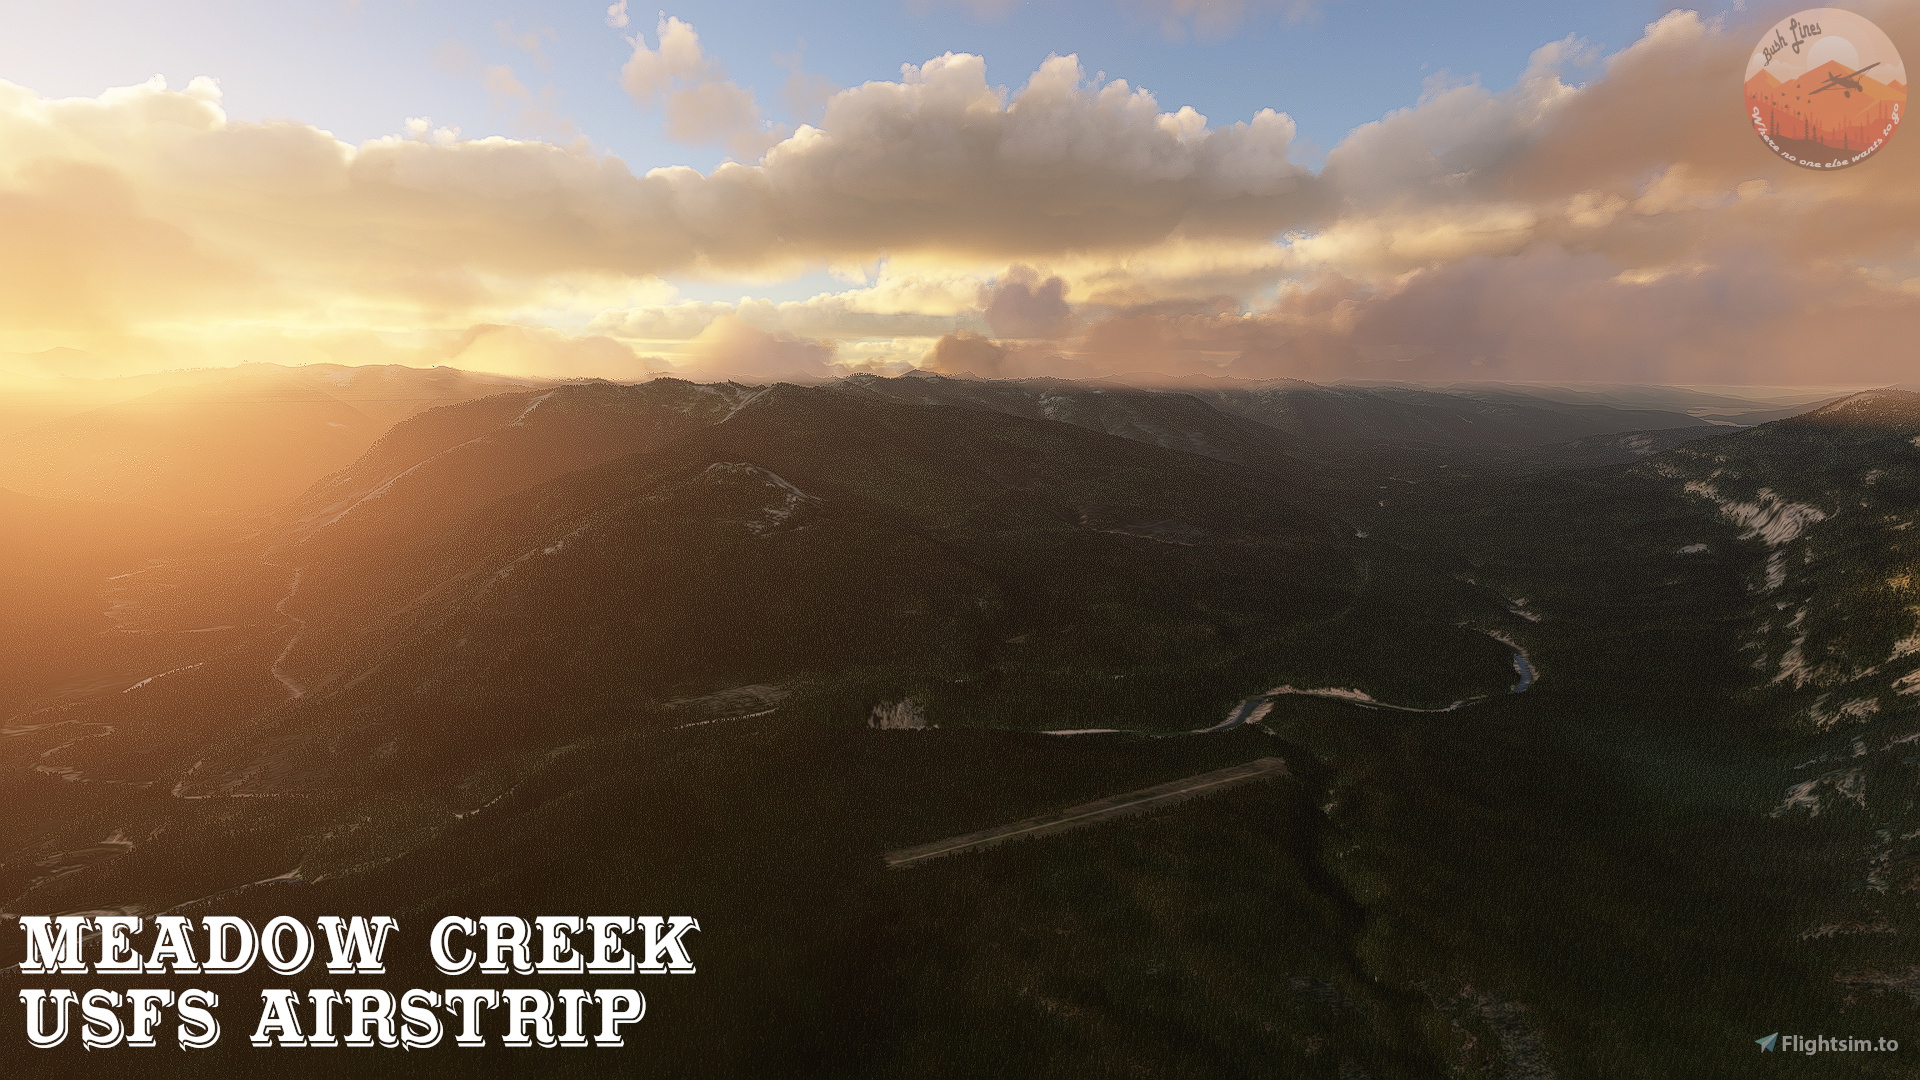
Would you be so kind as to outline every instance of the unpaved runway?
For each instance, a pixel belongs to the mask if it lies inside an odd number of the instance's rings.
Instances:
[[[982,848],[1014,838],[1046,835],[1104,819],[1156,809],[1170,803],[1210,793],[1232,785],[1278,776],[1291,776],[1283,759],[1269,756],[1238,766],[1217,770],[1088,803],[1051,814],[1034,817],[992,829],[888,852],[882,857],[890,868],[906,866],[944,855]]]

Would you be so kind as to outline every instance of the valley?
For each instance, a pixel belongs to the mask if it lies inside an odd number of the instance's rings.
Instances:
[[[819,1074],[1432,1077],[1747,1076],[1752,1037],[1777,1028],[1897,1035],[1920,1000],[1913,763],[1920,727],[1913,524],[1920,507],[1920,395],[1890,390],[1801,403],[1522,388],[999,382],[921,375],[768,386],[585,382],[503,389],[397,417],[360,452],[273,506],[172,509],[174,497],[22,510],[20,574],[0,733],[0,965],[18,962],[18,914],[393,914],[414,942],[446,912],[686,910],[700,916],[700,975],[660,988],[627,1040],[678,1075]],[[1127,817],[888,870],[883,855],[1271,759],[1286,773]],[[195,1058],[213,1076],[250,1069],[244,1044]],[[78,1046],[33,1054],[52,1070],[77,1069]],[[165,1075],[179,1063],[127,1058],[129,1073]],[[1909,1076],[1891,1054],[1856,1075]],[[366,1057],[356,1071],[402,1073],[404,1061]],[[114,537],[88,550],[61,536]]]

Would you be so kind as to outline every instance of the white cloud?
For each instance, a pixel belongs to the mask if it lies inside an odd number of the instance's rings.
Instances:
[[[678,350],[672,343],[689,341],[699,336],[718,319],[731,316],[766,332],[846,341],[936,337],[961,329],[986,329],[980,304],[988,283],[984,278],[961,274],[897,274],[883,266],[878,280],[869,287],[837,293],[822,293],[805,300],[780,302],[746,297],[737,302],[648,303],[603,311],[589,325],[592,331],[635,343],[640,348]]]
[[[649,48],[643,35],[636,34],[632,40],[633,52],[621,70],[621,85],[635,102],[644,106],[655,104],[677,80],[693,80],[706,74],[709,69],[695,28],[676,17],[662,16],[656,30],[657,48]]]
[[[656,30],[657,48],[650,48],[642,35],[633,39],[633,52],[621,71],[622,85],[638,106],[649,107],[664,102],[665,131],[670,139],[693,145],[723,143],[738,157],[752,161],[788,132],[770,127],[761,120],[759,108],[751,92],[725,78],[724,68],[705,56],[696,29],[676,17],[662,16]]]
[[[892,362],[959,332],[1001,335],[1006,370],[1236,370],[1316,376],[1387,361],[1445,374],[1637,377],[1645,367],[1739,382],[1738,364],[1787,382],[1792,356],[1841,355],[1859,367],[1886,353],[1858,346],[1920,332],[1920,299],[1908,283],[1920,192],[1877,165],[1827,175],[1772,169],[1715,94],[1751,44],[1688,13],[1674,13],[1577,87],[1560,74],[1582,54],[1576,41],[1549,44],[1510,90],[1436,83],[1419,103],[1352,132],[1316,176],[1290,161],[1293,121],[1277,111],[1222,125],[1119,80],[1088,79],[1074,57],[1051,57],[1013,91],[990,83],[981,58],[951,53],[831,96],[817,120],[742,164],[636,172],[587,146],[499,138],[468,140],[421,117],[396,136],[350,147],[311,125],[230,120],[211,80],[172,92],[160,80],[83,99],[52,99],[0,82],[0,352],[65,345],[105,351],[186,332],[252,343],[266,326],[309,340],[424,333],[518,321],[592,331],[631,348],[661,340],[675,356],[764,354],[828,365]],[[663,16],[652,43],[637,40],[622,77],[629,91],[687,138],[769,139],[746,90],[727,82],[688,24]],[[792,303],[676,304],[664,285],[643,296],[632,283],[673,276],[765,281],[834,267],[861,286]],[[470,68],[509,109],[549,107],[507,68],[481,69]],[[1919,10],[1886,17],[1889,30],[1920,35]],[[1831,347],[1809,339],[1796,326],[1827,327]]]
[[[434,126],[431,117],[409,117],[403,125],[410,138],[445,146],[452,145],[460,140],[460,129],[456,126]]]
[[[1121,81],[1088,84],[1073,57],[1052,57],[1014,94],[989,87],[980,58],[953,54],[834,96],[821,121],[772,148],[760,166],[727,165],[706,176],[682,167],[637,175],[586,148],[497,139],[466,141],[422,118],[402,137],[351,147],[300,124],[230,124],[210,83],[173,94],[155,83],[89,100],[49,102],[16,87],[0,94],[4,159],[83,156],[143,187],[138,206],[199,248],[246,266],[258,287],[281,286],[293,310],[312,304],[313,317],[403,320],[407,308],[495,319],[523,307],[557,275],[773,274],[891,254],[895,266],[870,289],[796,309],[769,326],[789,332],[938,337],[959,327],[982,329],[979,282],[1009,262],[1051,263],[1060,282],[1023,284],[1049,311],[1027,319],[1033,334],[1061,333],[1068,295],[1106,303],[1169,295],[1171,273],[1272,279],[1278,259],[1268,237],[1277,226],[1311,220],[1321,203],[1311,177],[1286,159],[1294,126],[1278,112],[1215,128],[1190,109],[1162,112],[1152,96]],[[693,28],[663,19],[656,49],[637,43],[629,84],[687,94],[673,112],[685,138],[704,127],[744,127],[746,100],[713,83]],[[963,281],[964,300],[931,307],[882,298],[907,288],[909,266],[924,280]],[[507,66],[481,74],[502,105],[540,104]]]
[[[1411,204],[1451,204],[1477,200],[1492,194],[1502,170],[1524,155],[1536,137],[1579,92],[1561,80],[1561,66],[1580,54],[1579,46],[1570,39],[1538,48],[1523,76],[1512,88],[1495,94],[1476,83],[1450,85],[1441,78],[1431,79],[1420,103],[1358,127],[1328,154],[1323,176],[1357,209],[1376,210]]]
[[[1005,276],[983,292],[985,301],[984,317],[997,338],[1051,339],[1067,336],[1076,327],[1073,311],[1066,301],[1067,283],[1058,276],[1049,276],[1043,281],[1037,271],[1022,265],[1011,268]]]
[[[731,314],[714,319],[693,341],[689,356],[680,369],[690,374],[746,380],[776,379],[798,375],[815,378],[834,377],[844,372],[829,366],[837,348],[834,342],[803,339],[791,334],[764,331]]]
[[[664,108],[665,129],[668,136],[676,141],[689,144],[724,143],[739,159],[756,160],[772,145],[785,136],[785,129],[771,129],[762,124],[753,94],[732,82],[715,80],[697,83],[677,89],[667,97]]]

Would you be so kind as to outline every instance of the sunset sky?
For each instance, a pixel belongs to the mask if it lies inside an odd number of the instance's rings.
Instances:
[[[1920,134],[1905,133],[1860,167],[1818,174],[1772,157],[1742,116],[1742,81],[1761,32],[1798,7],[1747,3],[1685,11],[1646,3],[1441,5],[1340,0],[904,0],[819,6],[321,0],[311,4],[0,1],[0,375],[106,375],[247,361],[442,364],[510,374],[770,378],[929,368],[987,376],[1226,375],[1238,377],[1866,385],[1919,380],[1910,343],[1920,337]],[[1853,4],[1912,56],[1920,47],[1920,4]]]

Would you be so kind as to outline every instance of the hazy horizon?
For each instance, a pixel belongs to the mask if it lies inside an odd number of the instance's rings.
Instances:
[[[592,375],[516,375],[505,371],[476,369],[449,364],[349,363],[321,360],[298,364],[244,360],[225,365],[182,366],[127,373],[100,375],[58,373],[35,375],[0,367],[0,394],[17,393],[64,383],[105,383],[173,375],[194,375],[268,368],[291,370],[330,367],[350,369],[399,368],[416,371],[444,370],[520,381],[529,384],[598,381],[637,386],[658,378],[676,378],[694,382],[741,382],[748,385],[766,385],[783,381],[814,383],[861,375],[892,377],[921,374],[986,381],[1020,381],[1024,379],[1060,379],[1073,382],[1111,382],[1141,388],[1172,387],[1198,379],[1224,383],[1304,382],[1327,386],[1411,386],[1429,388],[1480,386],[1508,386],[1538,388],[1668,388],[1709,394],[1752,395],[1755,401],[1769,400],[1764,393],[1787,399],[1810,395],[1855,393],[1875,389],[1916,389],[1918,382],[1872,384],[1865,382],[1801,384],[1584,381],[1575,379],[1407,378],[1340,378],[1320,382],[1283,376],[1261,378],[1201,372],[1170,374],[1148,371],[1128,371],[1092,376],[1057,376],[1044,373],[1024,376],[981,375],[970,371],[944,371],[931,368],[909,368],[896,372],[853,370],[817,375],[796,371],[746,379],[698,371],[657,371],[634,379]]]

